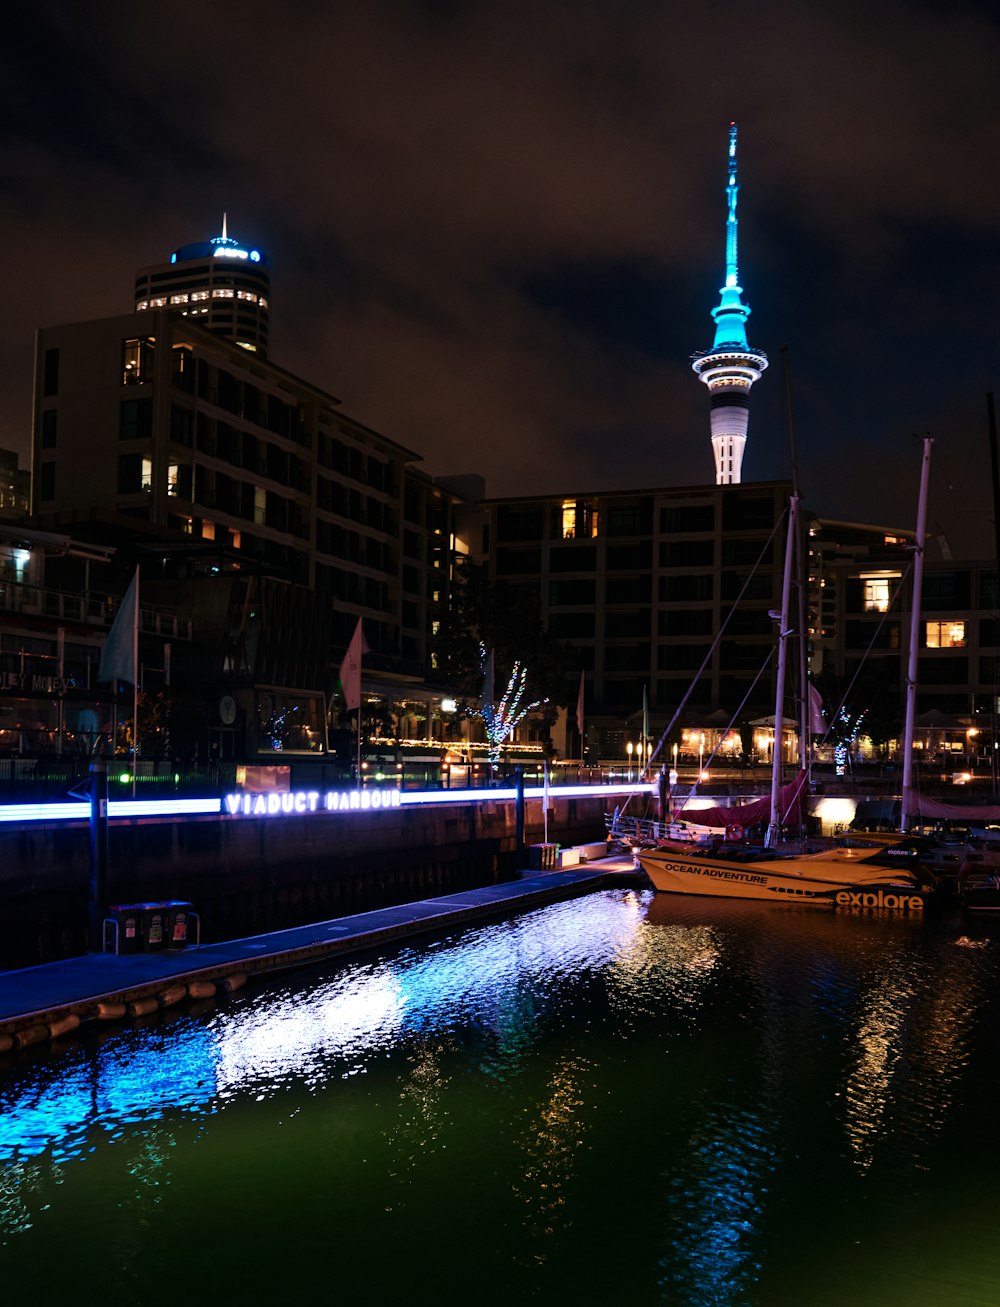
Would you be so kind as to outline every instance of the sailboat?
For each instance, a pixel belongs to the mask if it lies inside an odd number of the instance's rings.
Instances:
[[[740,843],[717,842],[712,848],[674,846],[635,850],[636,861],[658,892],[712,896],[920,912],[935,884],[922,861],[922,842],[901,836],[890,841],[853,840],[812,852],[784,852],[779,843],[785,816],[780,771],[780,749],[773,749],[769,822],[764,849],[751,849]],[[782,595],[776,687],[775,722],[782,721],[788,644],[791,571],[797,530],[798,495],[791,495]],[[930,450],[930,439],[925,444],[918,517],[917,559],[922,555]],[[905,757],[912,752],[913,712],[908,692],[907,727],[910,741]],[[920,576],[916,573],[914,609],[918,608]],[[908,682],[915,683],[915,663]],[[731,810],[736,820],[739,808]]]

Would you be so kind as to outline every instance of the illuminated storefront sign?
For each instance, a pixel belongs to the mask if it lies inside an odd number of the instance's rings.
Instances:
[[[0,674],[0,689],[9,689],[52,694],[62,694],[74,683],[67,678],[50,675],[27,673],[5,672]]]
[[[225,796],[224,811],[233,816],[270,816],[282,814],[302,814],[306,813],[397,808],[401,806],[401,795],[398,789],[385,790],[318,791],[301,791],[258,793],[232,793]]]

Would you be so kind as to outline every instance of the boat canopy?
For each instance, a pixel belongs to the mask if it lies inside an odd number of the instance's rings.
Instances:
[[[687,819],[699,825],[722,828],[729,827],[739,827],[744,830],[761,823],[767,823],[771,814],[771,797],[768,795],[744,804],[728,807],[693,810],[686,814]],[[808,773],[804,769],[779,790],[779,808],[783,823],[799,824],[803,814],[803,798]],[[682,813],[675,813],[674,817],[686,815]]]

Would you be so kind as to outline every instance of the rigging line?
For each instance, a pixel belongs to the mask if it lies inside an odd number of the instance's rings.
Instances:
[[[731,720],[735,721],[744,708],[755,688],[768,666],[773,661],[775,651],[772,647],[750,685],[743,699]],[[719,741],[707,761],[706,766],[710,768],[730,728],[721,733]],[[698,782],[696,780],[677,812],[683,812],[685,806],[695,794]]]
[[[788,511],[786,507],[775,524],[740,592],[727,613],[697,673],[690,683],[670,722],[663,732],[644,770],[648,772],[663,746],[668,735],[675,725],[694,689],[710,662],[713,654],[728,624],[743,598],[752,579],[762,562],[769,547],[784,521]]]
[[[845,705],[865,663],[875,644],[877,638],[889,616],[892,609],[903,590],[903,584],[913,569],[913,559],[900,578],[900,583],[874,631],[868,646],[853,675],[832,718],[825,734],[820,742],[821,747],[826,745],[833,729],[833,725]]]

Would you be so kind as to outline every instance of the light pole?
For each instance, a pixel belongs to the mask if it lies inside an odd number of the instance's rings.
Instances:
[[[632,777],[632,764],[633,744],[630,740],[627,742],[628,768],[628,782],[631,783]]]

